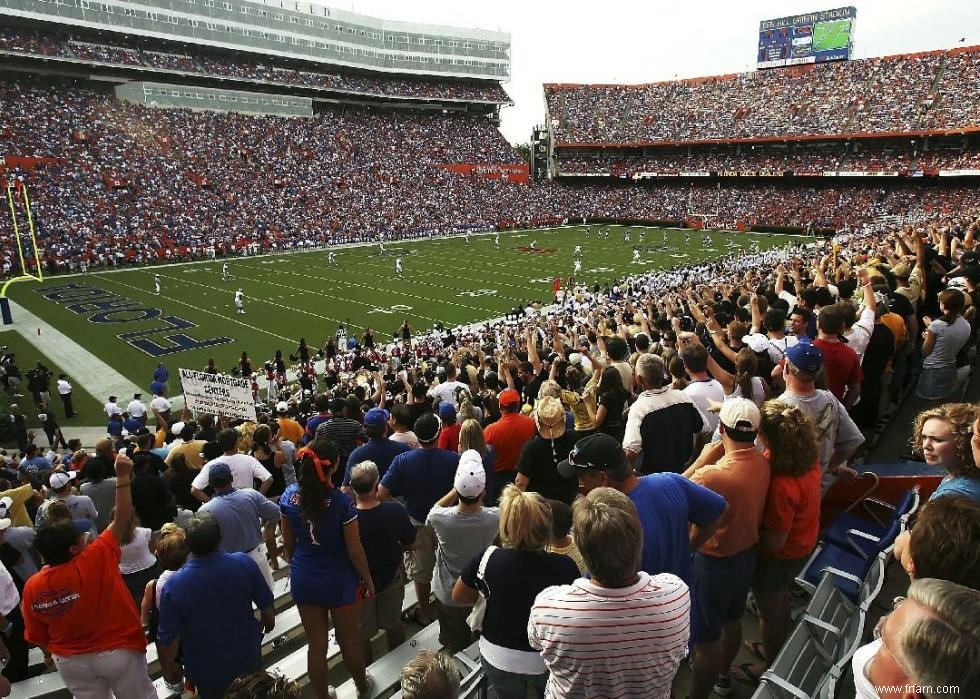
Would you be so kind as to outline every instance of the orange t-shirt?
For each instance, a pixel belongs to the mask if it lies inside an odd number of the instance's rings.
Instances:
[[[692,481],[709,489],[724,497],[729,505],[716,532],[700,549],[701,553],[716,557],[728,557],[742,552],[757,544],[771,478],[771,468],[767,458],[753,446],[726,453],[716,464],[701,468],[691,476]]]
[[[47,648],[52,654],[66,656],[95,653],[113,650],[130,650],[145,653],[146,642],[136,606],[118,568],[121,555],[120,544],[108,528],[78,555],[66,563],[45,567],[27,580],[23,591],[22,610],[25,626],[25,639],[32,644]]]
[[[279,432],[281,437],[291,442],[298,447],[304,435],[303,427],[295,420],[291,418],[278,418]]]
[[[496,453],[494,472],[506,472],[516,470],[518,461],[524,445],[538,432],[533,418],[517,413],[503,413],[500,419],[485,428],[485,441],[494,447]]]
[[[760,552],[763,558],[791,560],[805,558],[813,552],[818,538],[820,526],[821,470],[818,463],[814,468],[799,476],[778,475],[774,474],[771,479],[763,521],[763,527],[774,531],[787,533],[787,539],[781,550],[774,552]]]

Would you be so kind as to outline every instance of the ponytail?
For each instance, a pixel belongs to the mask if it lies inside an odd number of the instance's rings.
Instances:
[[[318,438],[297,452],[297,478],[300,494],[300,507],[303,517],[310,522],[316,521],[322,514],[329,500],[333,486],[331,476],[336,468],[338,460],[338,451],[333,441],[325,438]]]

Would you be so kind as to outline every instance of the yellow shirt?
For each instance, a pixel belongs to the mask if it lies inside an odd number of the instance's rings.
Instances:
[[[9,497],[14,501],[8,509],[8,516],[11,521],[11,526],[18,527],[32,527],[33,523],[28,515],[25,504],[34,497],[35,492],[29,483],[16,488],[0,492],[0,498]]]
[[[198,470],[203,466],[204,460],[200,455],[206,443],[204,440],[195,440],[188,442],[182,442],[178,441],[170,450],[165,460],[166,463],[169,467],[178,454],[184,455],[186,465],[190,468]]]

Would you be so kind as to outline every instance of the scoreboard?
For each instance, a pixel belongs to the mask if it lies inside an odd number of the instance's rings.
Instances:
[[[760,22],[757,64],[758,69],[847,59],[851,58],[856,7],[844,7],[836,9],[808,13]]]

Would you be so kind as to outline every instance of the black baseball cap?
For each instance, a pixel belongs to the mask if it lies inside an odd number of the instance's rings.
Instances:
[[[566,459],[557,464],[557,471],[562,477],[571,478],[587,472],[614,471],[628,466],[622,445],[619,441],[609,435],[602,433],[596,433],[578,440]]]

